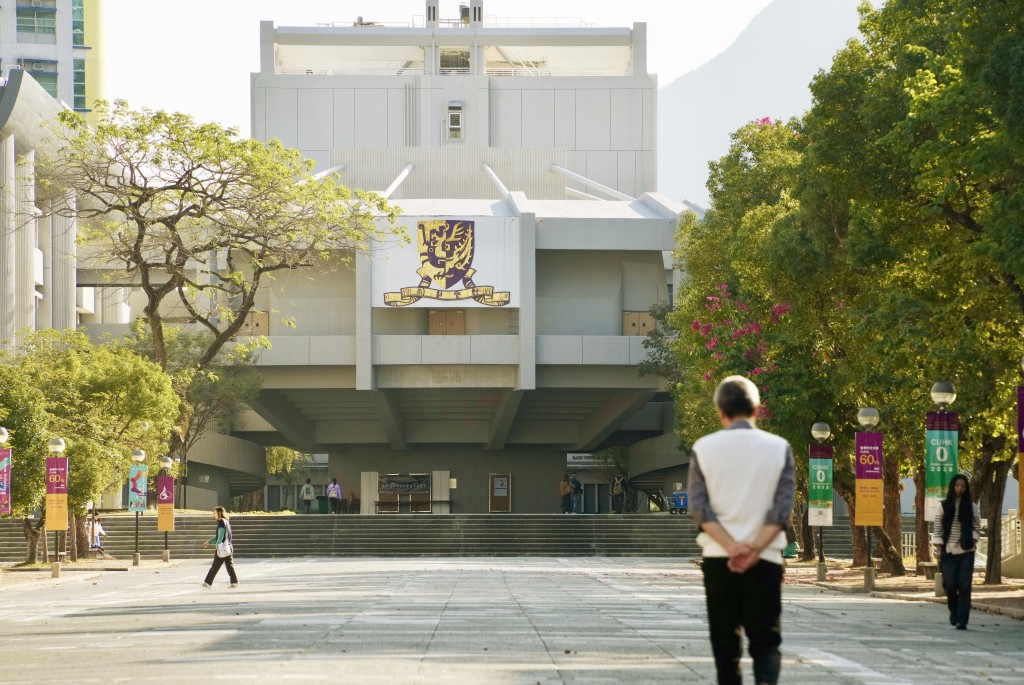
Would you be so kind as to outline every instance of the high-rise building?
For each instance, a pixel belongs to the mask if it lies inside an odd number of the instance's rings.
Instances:
[[[102,0],[19,0],[0,6],[0,66],[5,77],[13,69],[21,68],[29,74],[52,96],[78,111],[87,112],[96,99],[102,98],[102,54],[101,50]]]

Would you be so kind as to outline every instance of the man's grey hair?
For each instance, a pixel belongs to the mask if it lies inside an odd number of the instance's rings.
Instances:
[[[722,380],[717,387],[713,397],[716,407],[721,410],[723,414],[730,419],[740,417],[754,417],[760,404],[760,398],[757,386],[747,378],[739,375],[732,375]]]

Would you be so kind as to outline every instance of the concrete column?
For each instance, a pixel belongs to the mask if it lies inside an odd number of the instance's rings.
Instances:
[[[526,212],[519,215],[519,240],[520,244],[519,267],[520,274],[519,283],[519,383],[517,389],[526,390],[536,389],[536,257],[536,218],[534,213]]]
[[[17,173],[16,183],[15,280],[15,334],[20,343],[29,332],[35,331],[35,258],[37,211],[35,204],[35,151],[28,151],[21,159]]]
[[[38,228],[39,248],[43,254],[43,299],[37,302],[36,317],[36,330],[42,330],[52,328],[53,303],[52,298],[52,260],[53,254],[52,243],[53,217],[52,213],[48,213],[38,219]]]
[[[127,301],[129,289],[121,287],[106,287],[98,290],[102,295],[98,306],[99,312],[99,322],[105,324],[128,324],[129,312]]]
[[[372,268],[371,258],[363,252],[357,252],[355,260],[356,298],[356,331],[355,338],[356,360],[356,390],[374,390],[376,385],[372,356]]]
[[[6,347],[14,343],[15,321],[15,267],[16,263],[15,240],[16,227],[15,216],[15,192],[16,180],[15,141],[13,135],[9,135],[0,140],[0,346]]]
[[[77,219],[73,216],[54,215],[52,237],[52,243],[53,327],[60,330],[73,329],[77,326],[76,305],[76,255]],[[76,200],[72,197],[66,197],[60,203],[62,212],[66,214],[76,210]]]

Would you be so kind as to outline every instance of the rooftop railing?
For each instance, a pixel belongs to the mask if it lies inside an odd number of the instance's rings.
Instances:
[[[485,71],[485,75],[491,77],[612,77],[633,75],[629,67],[613,68],[559,67],[511,67],[488,67]],[[359,67],[277,67],[274,73],[278,75],[296,75],[319,76],[342,75],[365,76],[393,76],[422,75],[426,73],[422,66],[411,67],[387,65]],[[438,70],[438,75],[471,75],[470,68],[443,68]]]

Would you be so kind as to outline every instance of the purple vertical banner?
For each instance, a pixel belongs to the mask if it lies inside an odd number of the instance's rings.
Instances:
[[[856,432],[856,469],[855,476],[857,480],[866,479],[883,479],[883,462],[882,450],[883,434],[876,432]]]
[[[174,480],[173,476],[158,476],[157,481],[157,505],[174,505]]]
[[[0,515],[8,515],[12,512],[11,499],[11,480],[12,458],[12,448],[0,449]]]
[[[66,495],[68,491],[68,457],[46,457],[46,494],[55,495]]]

